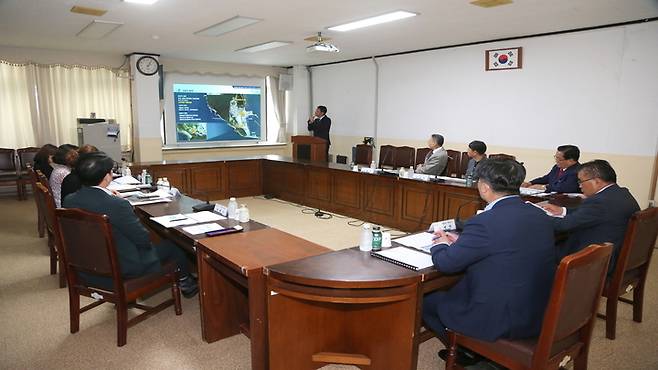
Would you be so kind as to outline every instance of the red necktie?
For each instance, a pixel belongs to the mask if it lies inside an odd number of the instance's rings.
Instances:
[[[564,176],[565,172],[565,169],[559,169],[558,176],[557,178],[559,179]]]

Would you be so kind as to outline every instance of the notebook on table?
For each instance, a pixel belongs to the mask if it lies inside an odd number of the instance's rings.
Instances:
[[[401,246],[374,252],[370,252],[372,256],[397,265],[416,271],[433,266],[431,255],[405,247]]]

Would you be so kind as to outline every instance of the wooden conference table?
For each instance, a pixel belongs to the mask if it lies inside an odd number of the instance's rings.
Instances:
[[[208,343],[242,333],[251,339],[252,369],[304,369],[321,367],[328,363],[371,363],[370,368],[390,368],[389,364],[396,364],[395,368],[415,368],[420,334],[422,295],[426,292],[451,286],[459,277],[442,275],[432,268],[416,272],[379,260],[356,248],[334,251],[254,221],[242,224],[245,232],[215,237],[195,236],[187,233],[180,227],[167,229],[151,221],[150,217],[190,212],[192,206],[200,201],[184,196],[172,202],[137,206],[137,213],[152,231],[196,255],[199,277],[202,338]],[[367,339],[371,335],[388,338],[389,342],[383,344]],[[323,322],[316,322],[317,307],[323,307]],[[235,225],[237,220],[216,221],[225,227]],[[315,323],[309,326],[309,319]]]
[[[190,212],[198,200],[184,196],[174,202],[139,206],[137,212],[149,227],[161,237],[170,239],[186,250],[196,254],[199,274],[202,337],[208,343],[243,332],[251,339],[252,369],[302,369],[317,368],[329,363],[340,363],[379,368],[416,369],[418,345],[422,340],[420,333],[422,295],[428,292],[452,286],[460,276],[446,276],[431,268],[416,272],[377,259],[355,248],[333,251],[254,221],[242,224],[245,232],[210,238],[188,234],[180,228],[167,229],[150,221],[148,217]],[[148,165],[155,177],[163,177],[167,171],[183,171],[182,183],[191,188],[191,181],[203,181],[208,170],[214,168],[214,175],[225,173],[234,176],[214,178],[228,189],[242,188],[244,192],[223,193],[239,196],[252,195],[260,189],[281,198],[312,206],[323,204],[323,209],[338,211],[346,209],[340,201],[351,197],[360,208],[352,210],[352,215],[360,215],[388,226],[394,225],[412,231],[423,229],[433,220],[445,218],[437,215],[455,214],[461,205],[464,218],[481,206],[476,189],[458,184],[439,184],[358,173],[329,165],[277,159],[249,158],[201,164],[204,170],[193,164]],[[389,212],[373,200],[388,197],[389,204],[406,208]],[[295,192],[292,179],[299,180],[304,192]],[[338,202],[332,205],[322,203],[319,189],[326,189],[324,201]],[[224,226],[234,226],[237,220],[217,221]],[[403,216],[415,213],[418,217],[411,222]]]

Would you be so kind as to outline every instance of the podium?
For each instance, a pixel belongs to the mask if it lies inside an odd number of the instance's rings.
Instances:
[[[297,135],[299,136],[292,136],[291,138],[293,145],[293,159],[301,159],[313,161],[327,162],[327,141],[321,138],[310,136]]]

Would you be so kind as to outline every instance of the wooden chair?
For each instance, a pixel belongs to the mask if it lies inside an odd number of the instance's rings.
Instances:
[[[598,315],[606,320],[606,338],[615,340],[616,334],[617,308],[619,301],[633,305],[633,321],[642,323],[644,289],[650,263],[658,233],[658,208],[648,208],[648,209],[636,212],[629,221],[628,228],[612,275],[605,285],[602,295],[607,298],[605,315]],[[633,290],[633,300],[620,297]]]
[[[373,148],[371,145],[363,144],[358,144],[355,148],[354,163],[358,165],[370,165],[372,161],[373,155]]]
[[[453,150],[448,149],[446,151],[448,155],[449,159],[445,170],[446,176],[458,177],[458,173],[461,162],[461,152]]]
[[[429,148],[417,148],[416,151],[416,156],[415,165],[423,164],[428,153],[429,153],[433,150]]]
[[[0,148],[0,185],[5,184],[15,184],[17,193],[18,200],[22,200],[23,196],[21,190],[21,185],[19,179],[19,174],[18,169],[16,163],[16,157],[15,150],[6,148]]]
[[[415,149],[411,147],[407,146],[395,147],[394,163],[394,167],[399,168],[403,167],[406,168],[411,167],[415,167]]]
[[[497,153],[499,154],[492,154],[488,156],[489,159],[498,160],[516,160],[516,157],[512,155],[501,153]]]
[[[59,240],[55,223],[55,210],[56,208],[54,199],[48,188],[40,182],[35,184],[36,190],[34,195],[37,203],[37,208],[42,210],[44,215],[45,227],[47,231],[48,244],[50,255],[50,274],[53,275],[57,274],[57,267],[59,264],[59,287],[62,288],[66,286],[66,275],[64,271],[65,267],[62,257],[61,248],[59,248]]]
[[[27,199],[27,195],[25,187],[26,184],[31,182],[30,174],[28,172],[28,166],[32,166],[34,159],[40,148],[34,147],[27,147],[18,149],[17,150],[18,166],[17,164],[18,171],[20,191],[23,199]]]
[[[31,165],[28,165],[27,168],[28,175],[37,210],[37,226],[39,238],[43,238],[45,235],[45,211],[42,206],[42,203],[39,202],[37,196],[37,184],[39,183],[39,179],[37,174],[34,170]]]
[[[460,163],[459,167],[457,171],[457,177],[460,178],[464,177],[466,173],[470,159],[467,152],[462,152],[461,155]]]
[[[173,262],[164,263],[161,272],[130,279],[124,279],[120,272],[117,254],[108,217],[78,209],[57,209],[55,213],[66,268],[69,292],[71,334],[79,331],[79,321],[81,313],[107,302],[115,304],[117,315],[117,346],[124,346],[127,341],[127,329],[152,315],[165,309],[173,304],[176,316],[182,314],[178,281],[178,273]],[[133,302],[145,295],[159,290],[166,285],[171,287],[172,298],[154,307],[147,306]],[[146,311],[129,320],[127,316],[128,305]],[[80,295],[96,299],[96,301],[80,309]],[[88,282],[81,276],[86,276],[89,281],[103,280],[112,281],[108,285]]]
[[[379,168],[383,168],[387,167],[390,168],[394,168],[395,166],[396,147],[391,145],[383,145],[380,147],[379,158]]]
[[[538,338],[532,339],[514,340],[500,339],[494,342],[487,342],[464,336],[452,331],[448,331],[449,343],[449,356],[445,369],[453,369],[455,365],[457,346],[462,346],[480,354],[511,370],[530,369],[557,369],[570,360],[574,359],[574,370],[587,370],[588,353],[599,300],[607,272],[607,268],[612,250],[612,245],[598,245],[594,244],[563,259],[557,269],[548,305],[545,312],[541,332]]]

